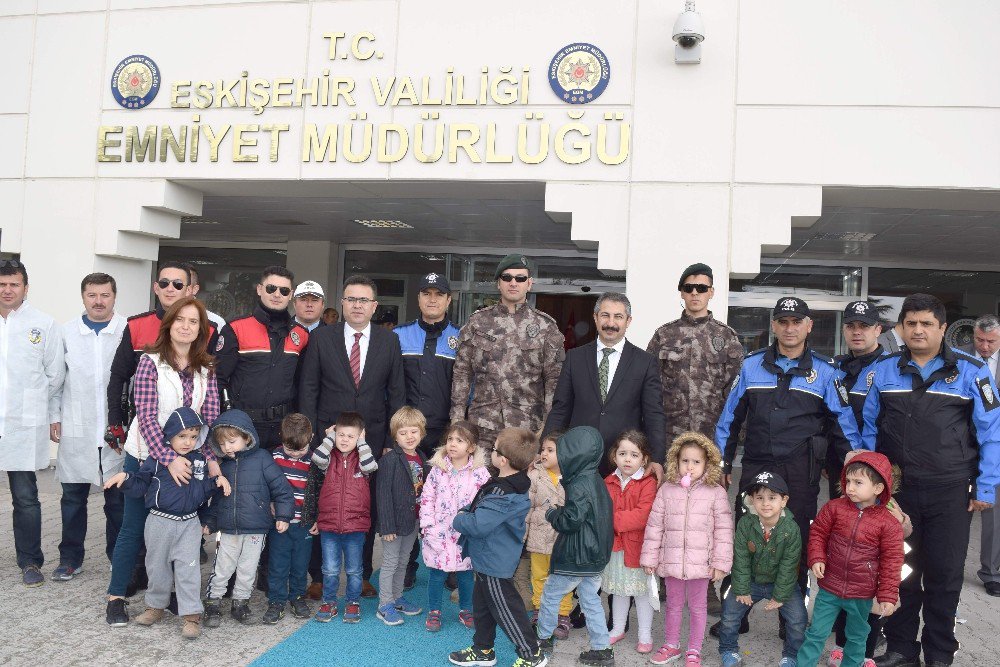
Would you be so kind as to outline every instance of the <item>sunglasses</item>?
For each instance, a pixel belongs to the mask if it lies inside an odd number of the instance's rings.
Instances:
[[[165,289],[169,286],[172,285],[175,290],[181,290],[186,286],[185,283],[180,280],[174,280],[172,281],[164,278],[158,280],[157,284],[161,289]]]
[[[531,277],[526,275],[515,275],[508,273],[504,273],[500,276],[500,280],[508,283],[512,281],[516,281],[518,283],[524,283]]]
[[[266,293],[271,294],[275,293],[277,290],[283,296],[288,296],[292,291],[290,287],[280,287],[276,285],[272,284],[266,284],[265,289]]]
[[[0,268],[12,268],[16,269],[23,268],[23,265],[16,260],[12,259],[8,259],[6,260],[0,261]]]
[[[681,288],[683,292],[690,294],[694,292],[701,294],[707,293],[707,292],[711,287],[710,285],[698,284],[683,284]]]

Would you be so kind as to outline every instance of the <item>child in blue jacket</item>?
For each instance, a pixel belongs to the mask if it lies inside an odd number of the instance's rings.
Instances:
[[[472,646],[449,654],[449,661],[456,665],[491,665],[496,663],[494,644],[497,624],[501,627],[515,646],[519,657],[513,667],[543,667],[548,661],[540,650],[521,597],[516,589],[512,578],[519,562],[526,528],[526,518],[531,505],[527,494],[531,484],[526,472],[537,456],[538,444],[533,433],[524,429],[509,428],[501,430],[491,451],[491,462],[499,471],[498,477],[486,482],[480,489],[469,506],[459,511],[451,526],[462,535],[459,539],[463,557],[470,557],[475,577],[473,596],[473,613],[475,628]]]
[[[164,436],[175,453],[191,462],[192,477],[188,483],[179,485],[174,482],[167,467],[151,456],[146,458],[137,473],[118,473],[106,482],[105,489],[118,486],[130,497],[145,498],[149,514],[145,524],[144,538],[146,545],[145,563],[149,581],[145,598],[148,608],[135,619],[138,624],[147,626],[161,620],[168,605],[172,586],[176,589],[179,616],[184,619],[182,634],[185,638],[194,639],[200,636],[200,619],[202,608],[200,597],[201,579],[200,562],[201,526],[199,511],[216,489],[224,484],[222,477],[208,478],[205,459],[199,450],[207,428],[201,416],[189,407],[181,407],[170,414],[163,428]]]

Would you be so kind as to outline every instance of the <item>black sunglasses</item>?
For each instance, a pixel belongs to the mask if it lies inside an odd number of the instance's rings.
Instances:
[[[185,287],[185,283],[180,280],[174,280],[172,281],[164,278],[158,280],[157,284],[161,289],[165,289],[172,284],[175,290],[180,290]]]
[[[515,275],[508,273],[503,273],[500,277],[500,281],[507,282],[515,281],[518,283],[523,283],[527,281],[530,276],[524,275]]]
[[[6,260],[0,261],[0,268],[12,268],[16,269],[23,268],[23,265],[16,260],[12,259],[8,259]]]
[[[694,292],[701,294],[707,293],[707,292],[711,287],[710,285],[698,284],[683,284],[681,288],[683,292],[690,294]]]
[[[280,287],[276,285],[272,284],[265,285],[265,290],[268,294],[272,294],[276,291],[279,291],[282,296],[288,296],[292,291],[290,287]]]

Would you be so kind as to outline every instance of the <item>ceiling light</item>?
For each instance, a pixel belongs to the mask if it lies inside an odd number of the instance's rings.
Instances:
[[[366,227],[373,228],[398,229],[412,229],[412,226],[400,220],[369,220],[355,219],[355,223]]]

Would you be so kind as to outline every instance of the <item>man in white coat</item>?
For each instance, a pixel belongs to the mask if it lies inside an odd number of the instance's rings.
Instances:
[[[63,344],[60,329],[53,319],[25,302],[28,291],[28,277],[25,267],[17,260],[2,260],[0,264],[0,469],[7,472],[13,504],[13,527],[17,564],[22,571],[22,582],[29,587],[39,586],[45,581],[40,569],[44,561],[41,546],[41,508],[37,492],[36,471],[48,468],[50,457],[50,438],[58,435],[59,397],[65,373]]]
[[[82,279],[81,292],[85,313],[64,324],[62,328],[66,367],[66,376],[61,396],[61,418],[53,438],[58,444],[56,475],[62,486],[61,508],[62,538],[59,547],[59,564],[50,578],[55,581],[68,581],[81,572],[83,563],[88,514],[87,507],[92,485],[103,486],[105,481],[122,470],[124,454],[103,441],[107,423],[107,388],[111,364],[127,323],[126,317],[115,313],[116,283],[111,275],[93,272]],[[113,487],[104,491],[104,501],[106,554],[110,562],[122,520],[124,501],[121,489]]]

